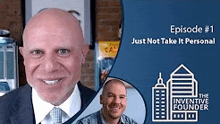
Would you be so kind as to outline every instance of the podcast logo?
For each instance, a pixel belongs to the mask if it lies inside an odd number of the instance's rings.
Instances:
[[[194,76],[194,74],[187,68],[182,64],[175,70],[170,74],[170,78],[166,83],[166,85],[164,84],[163,79],[161,75],[161,73],[159,73],[159,77],[156,84],[152,89],[152,121],[155,122],[197,122],[198,120],[198,112],[199,110],[203,110],[207,111],[209,108],[208,109],[209,101],[209,95],[208,93],[202,94],[204,93],[198,93],[198,83]]]

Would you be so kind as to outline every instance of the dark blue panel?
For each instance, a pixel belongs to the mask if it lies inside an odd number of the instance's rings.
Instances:
[[[220,28],[220,17],[218,13],[220,12],[220,2],[216,0],[199,0],[201,1],[193,0],[147,0],[122,0],[123,16],[123,28],[122,41],[120,45],[119,51],[113,67],[110,72],[110,76],[121,78],[133,84],[142,94],[147,105],[147,116],[146,123],[152,123],[152,87],[154,87],[157,82],[159,72],[161,72],[163,80],[166,85],[172,74],[176,76],[175,70],[182,64],[188,69],[179,74],[194,74],[192,75],[188,75],[184,78],[191,78],[195,79],[193,84],[198,84],[198,88],[193,88],[197,93],[208,94],[207,100],[210,96],[210,99],[208,104],[209,108],[208,110],[198,110],[198,123],[219,123],[220,108],[218,104],[220,101],[218,93],[220,86],[219,79],[220,81],[220,65],[219,67],[220,59],[220,48],[219,44],[220,34],[219,30]],[[169,38],[177,40],[176,44],[163,44],[163,38]],[[186,28],[188,32],[182,31],[182,33],[173,33],[173,27]],[[201,39],[210,39],[216,41],[205,45]],[[151,40],[151,38],[157,40],[152,44],[146,40]],[[135,38],[137,43],[138,42],[143,44],[132,44]],[[184,39],[183,43],[179,42],[179,38]],[[188,43],[187,39],[195,40]],[[200,39],[199,44],[195,41]]]

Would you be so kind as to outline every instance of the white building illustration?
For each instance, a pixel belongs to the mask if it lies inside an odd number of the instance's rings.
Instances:
[[[197,122],[198,120],[198,110],[195,110],[195,107],[191,104],[186,103],[190,100],[192,100],[189,102],[194,102],[193,100],[198,97],[198,84],[194,77],[194,74],[182,64],[175,70],[170,74],[170,79],[166,82],[166,86],[163,82],[163,80],[160,72],[159,77],[157,83],[153,88],[152,86],[152,121],[157,122]]]
[[[153,118],[154,116],[153,120],[158,120],[156,119],[163,120],[167,120],[167,100],[166,102],[167,96],[166,97],[167,93],[167,89],[165,85],[163,84],[163,80],[161,76],[161,73],[160,73],[157,83],[155,86],[154,88],[153,86],[152,94],[154,94],[152,101],[152,104],[154,104],[153,109],[153,115],[154,113]]]

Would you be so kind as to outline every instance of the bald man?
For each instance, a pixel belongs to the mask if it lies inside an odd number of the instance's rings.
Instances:
[[[76,114],[79,110],[83,108],[86,102],[88,102],[94,93],[94,91],[85,87],[79,82],[81,74],[81,64],[85,63],[85,58],[88,51],[88,45],[84,41],[81,28],[77,19],[71,14],[66,11],[54,8],[52,9],[47,9],[40,12],[31,18],[24,29],[23,38],[23,47],[19,48],[20,52],[24,59],[24,64],[26,73],[27,83],[26,85],[7,94],[0,98],[0,124],[15,124],[19,123],[26,124],[51,124],[56,122],[57,123],[63,123]],[[55,117],[51,114],[55,111],[60,113],[58,117]]]
[[[77,121],[77,124],[138,124],[134,120],[127,116],[123,114],[126,108],[127,104],[127,94],[126,87],[123,82],[117,79],[111,79],[104,84],[102,93],[100,96],[100,104],[102,104],[102,109],[85,117]]]

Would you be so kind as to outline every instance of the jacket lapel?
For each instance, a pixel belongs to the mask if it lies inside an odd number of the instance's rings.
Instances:
[[[72,123],[83,111],[88,105],[91,101],[94,96],[93,96],[95,92],[95,91],[92,90],[82,85],[80,81],[78,83],[78,87],[80,91],[81,103],[81,110],[78,112],[72,117],[67,121],[63,124],[72,124]]]
[[[81,101],[82,102],[81,105],[81,109],[85,108],[89,103],[92,99],[92,98],[94,94],[96,92],[82,85],[81,82],[78,82],[78,86],[80,91]]]
[[[12,106],[13,110],[13,111],[12,115],[10,119],[11,119],[11,123],[14,124],[22,124],[20,123],[27,124],[33,124],[35,123],[35,119],[33,107],[32,102],[32,92],[31,88],[27,83],[24,87],[15,99],[15,100]]]

